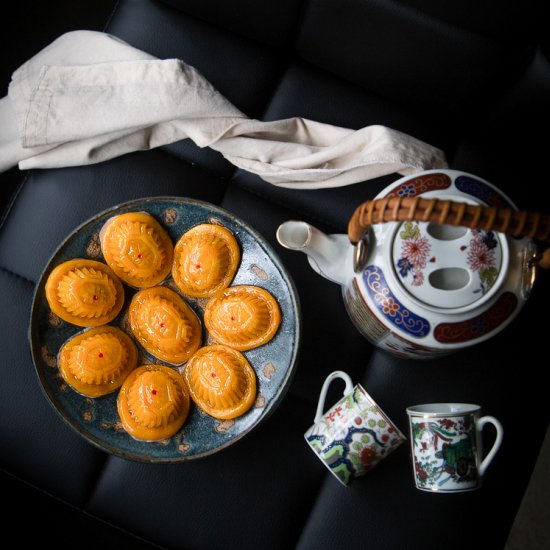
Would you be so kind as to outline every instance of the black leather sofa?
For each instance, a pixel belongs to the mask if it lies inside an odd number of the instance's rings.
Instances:
[[[152,151],[135,153],[95,166],[1,174],[2,217],[0,228],[0,316],[1,322],[0,445],[4,536],[17,519],[26,526],[14,535],[24,544],[46,542],[62,547],[183,548],[384,548],[502,548],[526,488],[550,418],[546,385],[539,380],[546,367],[538,352],[546,348],[549,281],[543,272],[528,304],[511,325],[490,341],[452,356],[424,362],[404,361],[377,350],[360,336],[346,315],[339,288],[312,273],[304,256],[283,250],[275,241],[276,226],[288,219],[303,219],[328,232],[344,232],[353,209],[399,176],[389,176],[339,189],[316,191],[283,190],[236,169],[215,152],[183,142]],[[62,422],[41,391],[29,352],[27,334],[33,290],[45,263],[65,236],[98,211],[133,198],[164,195],[188,196],[218,204],[248,221],[272,243],[296,282],[303,312],[303,341],[293,384],[275,413],[244,439],[217,454],[187,463],[154,465],[127,461],[97,450]],[[259,2],[248,0],[126,0],[105,2],[26,2],[14,7],[16,18],[6,22],[3,73],[5,87],[11,71],[62,32],[78,28],[102,29],[161,58],[178,57],[197,68],[227,97],[248,116],[268,120],[299,116],[353,128],[379,123],[404,131],[445,150],[451,166],[484,177],[505,191],[520,208],[549,211],[549,187],[546,182],[550,113],[550,45],[542,23],[542,3],[533,0],[441,2],[437,0],[283,0]],[[479,491],[454,495],[429,495],[414,489],[406,444],[349,489],[341,487],[319,462],[303,440],[303,433],[311,424],[320,387],[328,373],[341,368],[363,384],[403,431],[407,426],[405,407],[415,403],[442,401],[476,402],[504,423],[505,440]]]

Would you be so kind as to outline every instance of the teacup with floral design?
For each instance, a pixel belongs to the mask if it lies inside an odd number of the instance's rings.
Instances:
[[[319,399],[314,424],[304,435],[307,442],[323,463],[342,484],[347,486],[355,479],[365,474],[382,459],[388,455],[405,440],[404,436],[360,384],[354,386],[349,376],[341,371],[335,371],[328,376],[323,385]],[[343,397],[327,411],[323,412],[326,396],[330,385],[337,377],[345,381],[345,389]]]
[[[491,416],[481,416],[481,410],[478,405],[457,403],[440,403],[411,406],[407,408],[409,419],[414,480],[417,488],[424,491],[444,493],[469,491],[479,488],[484,474],[502,443],[503,429],[499,421]],[[488,423],[493,424],[496,430],[495,442],[486,457],[482,460],[481,436],[482,427]]]

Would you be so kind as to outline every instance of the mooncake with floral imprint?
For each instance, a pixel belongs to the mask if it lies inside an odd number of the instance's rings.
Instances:
[[[190,403],[189,395],[181,375],[174,369],[160,365],[145,365],[137,368],[127,377],[120,390],[117,402],[118,412],[124,429],[134,438],[147,441],[156,441],[168,438],[178,432],[188,416]]]
[[[64,262],[56,267],[48,276],[45,287],[46,299],[53,313],[65,321],[83,327],[92,327],[106,324],[113,320],[119,313],[124,303],[124,291],[122,283],[108,266],[98,261],[85,259],[75,259]]]
[[[168,234],[162,226],[149,214],[141,212],[129,212],[111,217],[103,227],[100,233],[101,248],[106,262],[120,278],[124,282],[135,288],[147,288],[157,285],[170,274],[173,258],[173,244]]]
[[[217,292],[229,286],[235,275],[240,261],[240,250],[236,239],[230,231],[221,226],[210,224],[201,224],[189,230],[180,238],[175,247],[172,274],[174,280],[177,285],[185,294],[195,297],[211,297]]]
[[[189,360],[184,370],[184,377],[192,399],[204,412],[218,419],[232,419],[240,416],[250,409],[256,399],[256,376],[253,369],[245,357],[238,351],[223,345],[204,346]]]
[[[129,308],[129,320],[132,331],[138,342],[150,353],[159,359],[174,364],[180,364],[188,360],[200,346],[202,337],[200,323],[197,316],[193,311],[177,293],[167,287],[159,286],[148,289],[141,290],[134,295]]]
[[[243,285],[230,287],[218,293],[207,303],[204,313],[204,320],[206,327],[210,334],[217,342],[231,347],[241,351],[252,349],[262,345],[271,340],[277,331],[281,321],[280,309],[276,300],[269,292],[259,287]]]
[[[120,329],[110,326],[103,326],[86,330],[76,335],[64,344],[59,353],[59,369],[64,380],[79,393],[89,397],[98,397],[117,390],[128,375],[137,366],[137,349],[131,338]]]

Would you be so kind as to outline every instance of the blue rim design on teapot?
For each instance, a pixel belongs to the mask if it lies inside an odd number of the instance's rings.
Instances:
[[[427,320],[404,306],[395,296],[389,288],[381,268],[370,264],[363,272],[363,278],[368,292],[380,312],[384,317],[398,328],[410,335],[416,338],[422,338],[428,335],[430,331],[430,325]]]

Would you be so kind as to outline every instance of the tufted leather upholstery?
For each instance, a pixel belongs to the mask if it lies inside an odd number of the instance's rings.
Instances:
[[[344,310],[339,288],[312,273],[303,256],[283,250],[275,243],[275,228],[286,219],[303,219],[328,232],[343,232],[352,210],[398,176],[331,190],[301,191],[279,189],[235,168],[214,152],[183,141],[154,151],[129,155],[96,166],[22,173],[11,194],[6,190],[0,234],[0,309],[2,350],[0,396],[0,465],[9,495],[23,495],[39,529],[24,535],[69,546],[75,530],[91,544],[149,547],[149,543],[172,548],[346,548],[357,545],[378,548],[464,548],[477,530],[479,546],[495,548],[503,546],[528,481],[550,417],[537,353],[547,334],[546,323],[537,322],[549,296],[549,279],[542,274],[531,300],[513,323],[491,341],[449,357],[426,362],[404,361],[378,351],[359,336]],[[218,204],[245,219],[272,243],[294,278],[301,299],[304,331],[301,356],[291,388],[276,413],[243,440],[218,454],[186,464],[154,465],[131,463],[104,453],[84,441],[61,421],[40,391],[28,349],[27,330],[34,285],[50,255],[67,234],[98,211],[129,199],[159,195],[189,196]],[[538,27],[542,2],[481,0],[445,4],[437,0],[285,0],[258,2],[250,0],[119,0],[104,30],[161,58],[178,57],[197,68],[248,116],[269,120],[298,115],[353,128],[382,123],[444,148],[453,168],[472,172],[500,186],[521,208],[548,210],[549,187],[539,185],[549,142],[546,132],[550,110],[550,67]],[[448,496],[424,494],[413,488],[407,446],[403,445],[369,475],[345,490],[330,476],[304,443],[302,433],[311,425],[318,393],[327,373],[342,368],[365,387],[404,431],[407,425],[405,407],[414,403],[441,401],[477,402],[505,424],[504,445],[488,472],[482,491]],[[21,485],[7,473],[27,482],[58,500]],[[6,184],[15,181],[13,173],[3,176]],[[63,14],[57,11],[50,19],[58,23]],[[104,521],[128,532],[113,530]],[[545,131],[537,140],[532,133]]]

